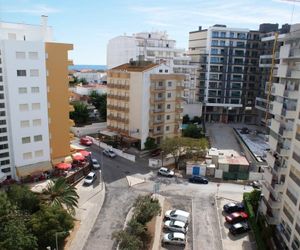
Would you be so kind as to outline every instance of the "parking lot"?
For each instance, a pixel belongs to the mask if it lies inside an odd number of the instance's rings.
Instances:
[[[250,232],[234,236],[229,232],[229,229],[230,225],[225,221],[225,217],[226,213],[223,212],[223,206],[227,203],[232,202],[232,200],[224,199],[225,198],[221,198],[217,200],[218,208],[218,215],[219,219],[222,238],[223,246],[223,250],[254,250],[256,249],[255,240],[253,235],[250,230]]]

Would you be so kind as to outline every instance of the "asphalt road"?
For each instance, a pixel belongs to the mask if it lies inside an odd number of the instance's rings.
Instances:
[[[188,235],[188,243],[186,249],[203,250],[222,250],[222,240],[217,214],[216,206],[213,198],[217,191],[217,184],[212,182],[207,185],[191,184],[186,180],[181,178],[172,178],[158,177],[156,173],[146,165],[146,161],[140,160],[134,163],[120,157],[112,159],[103,156],[102,177],[106,186],[106,197],[101,210],[91,231],[85,246],[84,250],[107,250],[116,249],[116,243],[111,237],[114,232],[123,228],[124,222],[127,214],[137,196],[149,193],[153,191],[153,186],[155,181],[160,183],[160,194],[165,196],[173,208],[185,209],[191,212],[191,229]],[[219,195],[231,197],[236,197],[236,200],[241,199],[244,190],[244,186],[232,184],[221,184],[219,191]],[[129,187],[126,179],[126,175],[139,175],[148,181],[133,187]],[[101,163],[101,152],[97,146],[93,145],[90,149],[93,157],[97,158]],[[250,190],[250,186],[245,188]]]

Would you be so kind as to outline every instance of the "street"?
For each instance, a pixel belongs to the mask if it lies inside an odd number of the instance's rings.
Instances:
[[[188,183],[187,179],[158,177],[156,171],[149,168],[144,160],[139,160],[134,163],[120,157],[112,159],[104,156],[102,158],[100,149],[94,145],[90,149],[92,156],[103,162],[102,169],[102,176],[106,186],[106,194],[105,201],[87,240],[84,249],[88,250],[99,249],[116,249],[116,244],[112,237],[113,232],[123,229],[125,218],[133,203],[137,196],[153,192],[154,181],[160,182],[159,194],[164,195],[172,208],[185,209],[191,212],[191,220],[190,231],[187,238],[188,242],[186,249],[192,249],[199,250],[204,249],[219,250],[223,249],[221,231],[217,210],[214,197],[217,191],[217,183],[210,182],[208,185],[194,184]],[[253,190],[248,186],[244,191],[244,186],[233,184],[224,184],[222,183],[218,191],[219,196],[227,199],[241,201],[243,192]],[[125,175],[132,175],[147,180],[143,183],[129,188]]]

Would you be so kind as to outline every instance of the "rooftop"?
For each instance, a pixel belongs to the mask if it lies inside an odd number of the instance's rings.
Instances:
[[[249,163],[245,157],[241,156],[222,156],[224,157],[220,157],[218,161],[219,164],[238,165],[250,166],[249,165]]]
[[[120,71],[139,72],[142,72],[157,66],[159,65],[148,61],[132,61],[129,63],[125,63],[127,64],[120,65],[111,69],[111,71],[117,70]]]

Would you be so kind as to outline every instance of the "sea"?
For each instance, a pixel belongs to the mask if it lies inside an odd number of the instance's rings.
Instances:
[[[74,70],[78,71],[83,70],[106,70],[107,68],[107,66],[105,65],[71,65],[70,67],[69,65],[69,70]]]

